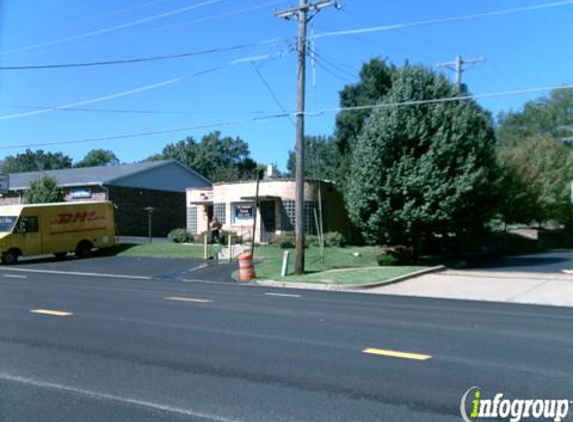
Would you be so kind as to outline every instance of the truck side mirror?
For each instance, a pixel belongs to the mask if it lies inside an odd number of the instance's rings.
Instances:
[[[19,229],[18,230],[21,235],[25,235],[26,231],[26,222],[22,221],[19,225]]]

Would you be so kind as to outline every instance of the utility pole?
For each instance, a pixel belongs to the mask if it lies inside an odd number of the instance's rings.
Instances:
[[[274,16],[288,20],[293,19],[298,19],[298,30],[297,44],[298,60],[297,116],[296,129],[296,144],[295,148],[296,160],[296,164],[295,177],[296,181],[295,190],[295,235],[296,243],[295,274],[300,275],[304,273],[304,245],[305,223],[304,190],[305,179],[304,148],[304,128],[305,94],[307,38],[307,24],[321,9],[333,6],[337,8],[339,7],[335,1],[325,0],[318,1],[314,3],[310,3],[306,0],[299,0],[299,7],[276,12]]]
[[[473,58],[469,59],[463,59],[459,54],[453,62],[445,62],[437,64],[440,67],[445,67],[455,72],[455,84],[460,92],[462,88],[462,75],[465,71],[464,66],[469,65],[471,66],[486,60],[484,57]]]

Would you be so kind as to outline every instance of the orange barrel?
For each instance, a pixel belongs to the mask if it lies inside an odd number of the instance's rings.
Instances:
[[[239,265],[239,280],[253,280],[256,276],[254,270],[254,266],[251,253],[245,252],[238,255]]]

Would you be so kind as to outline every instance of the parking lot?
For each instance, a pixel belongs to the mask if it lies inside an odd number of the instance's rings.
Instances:
[[[131,257],[100,255],[96,253],[86,259],[77,259],[73,254],[69,254],[65,260],[57,260],[52,256],[29,258],[21,260],[17,265],[2,267],[7,270],[28,272],[63,273],[73,273],[77,275],[96,276],[107,276],[121,278],[161,279],[176,280],[204,280],[226,282],[233,282],[232,274],[237,268],[237,263],[220,263],[194,258],[181,259],[167,258]]]

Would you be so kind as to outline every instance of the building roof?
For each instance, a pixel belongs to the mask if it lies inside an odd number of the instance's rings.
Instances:
[[[201,179],[209,183],[210,181],[195,171],[175,160],[164,160],[166,161],[145,162],[129,164],[121,164],[117,165],[53,170],[19,173],[10,174],[10,190],[22,190],[27,188],[34,181],[44,176],[53,177],[58,181],[58,185],[62,187],[114,184],[122,179],[143,173],[163,166],[176,164]]]

